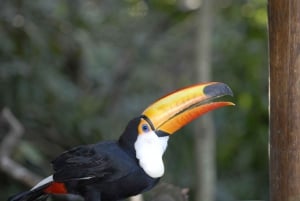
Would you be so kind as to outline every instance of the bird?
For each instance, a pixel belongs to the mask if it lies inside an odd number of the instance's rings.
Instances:
[[[94,144],[84,145],[80,145],[64,152],[52,161],[53,170],[53,174],[42,180],[28,191],[22,192],[10,197],[7,201],[25,201],[46,200],[49,195],[54,194],[76,194],[82,196],[85,201],[117,201],[125,199],[131,196],[139,194],[149,190],[155,186],[163,175],[165,171],[164,163],[162,158],[168,144],[169,137],[184,126],[200,116],[208,112],[221,107],[234,105],[234,103],[227,101],[220,101],[214,102],[211,100],[228,95],[233,96],[233,93],[229,86],[220,82],[207,82],[205,83],[199,83],[176,90],[162,97],[151,104],[139,115],[130,121],[123,132],[117,140],[113,141],[101,141]]]

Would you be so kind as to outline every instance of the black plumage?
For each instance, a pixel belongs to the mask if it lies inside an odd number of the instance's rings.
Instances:
[[[122,135],[118,141],[111,141],[101,142],[96,144],[76,147],[62,154],[53,161],[52,162],[54,171],[54,181],[64,183],[69,193],[79,194],[86,198],[86,200],[100,200],[100,196],[102,201],[114,201],[128,197],[142,192],[153,187],[159,180],[149,177],[139,165],[135,156],[135,152],[133,145],[137,137],[137,127],[140,121],[140,118],[136,118],[130,122]]]

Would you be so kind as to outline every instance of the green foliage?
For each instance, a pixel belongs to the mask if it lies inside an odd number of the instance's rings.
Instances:
[[[238,200],[257,199],[267,199],[268,195],[268,124],[268,75],[267,52],[266,9],[266,2],[262,1],[244,1],[243,3],[235,4],[231,4],[224,8],[218,17],[216,29],[217,40],[215,41],[217,49],[215,65],[216,78],[219,80],[230,79],[230,83],[235,93],[236,107],[234,112],[231,112],[226,121],[219,119],[221,126],[227,132],[220,132],[218,147],[218,160],[219,176],[221,188],[226,188],[225,193],[231,192],[234,194],[233,198]],[[222,74],[217,74],[223,70]]]
[[[14,156],[18,161],[37,173],[45,176],[51,173],[49,161],[64,150],[79,144],[92,143],[104,139],[116,139],[119,135],[129,119],[139,114],[147,105],[160,96],[171,90],[193,83],[195,48],[195,23],[196,11],[185,11],[177,5],[176,1],[140,1],[134,0],[120,1],[78,1],[64,0],[60,1],[4,1],[0,8],[0,107],[10,107],[26,128],[24,141]],[[267,165],[267,139],[268,135],[267,98],[267,76],[266,2],[261,0],[234,1],[219,1],[214,23],[213,54],[214,80],[225,82],[231,86],[235,94],[233,101],[238,105],[234,108],[227,108],[215,112],[218,137],[217,147],[218,177],[218,200],[239,199],[266,199],[268,190]],[[165,180],[180,186],[186,186],[194,190],[193,141],[192,131],[187,128],[171,142],[165,158],[168,162]],[[1,175],[2,180],[0,197],[3,201],[7,196],[25,188],[5,175]]]

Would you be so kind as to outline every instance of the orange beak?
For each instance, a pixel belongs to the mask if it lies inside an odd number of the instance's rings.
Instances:
[[[214,82],[210,82],[208,83],[202,83],[194,85],[178,90],[163,97],[152,104],[147,108],[145,110],[142,115],[147,117],[151,121],[152,125],[156,131],[160,131],[168,134],[172,134],[198,117],[208,112],[224,106],[232,106],[235,104],[231,102],[207,102],[214,99],[227,95],[233,96],[232,90],[224,83]]]

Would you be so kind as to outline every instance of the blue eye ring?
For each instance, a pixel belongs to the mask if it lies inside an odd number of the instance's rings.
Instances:
[[[149,132],[150,130],[148,124],[143,124],[142,127],[142,131],[145,132]]]

